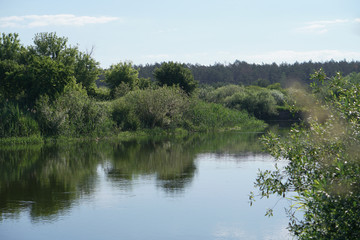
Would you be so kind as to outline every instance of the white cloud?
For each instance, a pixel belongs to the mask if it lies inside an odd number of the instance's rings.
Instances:
[[[303,27],[296,29],[301,32],[312,33],[322,34],[328,32],[330,27],[341,24],[347,23],[350,21],[347,19],[338,19],[334,20],[316,21],[306,23]]]
[[[70,14],[59,14],[57,15],[30,15],[20,16],[0,17],[0,27],[22,27],[29,28],[49,26],[83,26],[89,24],[101,24],[119,20],[121,19],[117,17],[99,16],[101,17],[83,16],[77,16]]]

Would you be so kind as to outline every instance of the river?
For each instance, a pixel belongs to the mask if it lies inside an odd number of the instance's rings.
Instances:
[[[259,140],[260,133],[229,132],[225,133],[192,135],[184,139],[152,139],[123,142],[109,141],[94,141],[56,145],[0,147],[0,240],[63,239],[157,239],[198,239],[292,239],[287,230],[288,221],[284,208],[290,204],[286,201],[275,198],[257,200],[253,206],[249,206],[249,192],[257,190],[252,187],[259,169],[274,169],[274,158],[261,151]],[[264,217],[266,209],[275,206],[274,217]]]

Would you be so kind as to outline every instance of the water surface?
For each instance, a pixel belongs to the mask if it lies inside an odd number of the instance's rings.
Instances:
[[[253,185],[258,169],[273,169],[274,161],[270,156],[262,152],[258,142],[259,134],[234,132],[191,136],[184,140],[169,139],[122,142],[92,142],[57,145],[8,148],[3,146],[0,150],[0,239],[135,239],[290,239],[287,230],[287,219],[283,208],[289,204],[285,201],[275,202],[279,199],[265,199],[257,202],[250,208],[248,200],[249,191],[254,191]],[[264,216],[266,209],[275,205],[275,217],[269,218]]]

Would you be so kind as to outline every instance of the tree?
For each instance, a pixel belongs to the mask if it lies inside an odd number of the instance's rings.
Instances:
[[[77,83],[81,83],[86,89],[88,92],[95,87],[95,82],[100,74],[99,63],[95,61],[96,60],[91,57],[91,53],[85,53],[79,52],[76,56],[76,61],[75,66],[74,73],[76,80]]]
[[[166,85],[168,86],[179,85],[179,87],[189,95],[194,91],[197,86],[197,82],[195,81],[191,71],[190,69],[184,67],[182,64],[178,63],[170,62],[166,62],[168,63],[163,63],[160,67],[160,68],[155,69],[154,74],[155,77],[159,85],[162,86]]]
[[[16,100],[22,93],[25,89],[24,82],[24,78],[25,66],[21,64],[18,64],[18,62],[14,60],[3,60],[1,61],[0,62],[0,82],[1,80],[0,89],[0,97],[10,100]]]
[[[6,99],[19,101],[23,100],[27,101],[25,105],[32,106],[39,97],[44,94],[49,95],[49,99],[54,99],[58,93],[62,93],[66,85],[75,80],[83,85],[88,92],[95,86],[95,82],[99,74],[99,63],[92,58],[90,53],[84,53],[79,51],[77,47],[68,46],[68,39],[64,37],[59,37],[54,33],[40,33],[35,35],[34,40],[34,45],[25,48],[19,42],[17,34],[3,34],[0,38],[0,78],[1,82],[0,89],[0,97]]]
[[[113,65],[111,65],[109,69],[105,72],[105,80],[106,82],[109,86],[111,90],[111,95],[114,97],[117,86],[118,88],[122,83],[127,85],[131,91],[136,86],[137,86],[139,80],[138,75],[138,70],[134,69],[131,62],[120,62],[120,63]]]
[[[57,96],[59,94],[63,92],[66,85],[75,81],[73,70],[70,66],[65,66],[62,62],[54,61],[48,56],[33,56],[31,61],[26,67],[24,81],[26,92],[26,98],[29,105],[33,105],[38,98],[42,95],[48,95],[51,100],[54,100]]]
[[[43,32],[45,33],[39,33],[35,35],[34,40],[34,45],[28,48],[32,53],[39,56],[45,56],[49,57],[53,60],[60,61],[64,63],[65,65],[69,65],[74,64],[76,55],[78,51],[77,47],[68,46],[68,39],[65,37],[57,37],[56,33],[50,32],[52,33]]]
[[[24,89],[22,85],[21,85],[24,66],[23,64],[19,63],[19,59],[24,49],[21,44],[17,34],[8,34],[2,33],[2,38],[0,35],[0,82],[1,80],[0,89],[0,97],[11,100],[16,98]]]
[[[22,47],[18,38],[18,34],[11,34],[11,33],[7,35],[4,33],[2,33],[2,37],[0,37],[0,61],[5,60],[17,60],[19,56],[22,49]]]
[[[323,71],[318,71],[312,76],[318,83],[312,84],[314,97],[307,107],[309,111],[313,113],[309,119],[308,127],[294,127],[287,138],[282,139],[272,133],[262,139],[269,152],[278,160],[283,159],[289,160],[284,168],[277,167],[274,171],[261,171],[255,181],[261,197],[268,197],[272,194],[285,197],[290,193],[297,193],[292,199],[294,203],[288,211],[290,218],[289,230],[300,239],[360,239],[360,223],[358,219],[360,215],[360,133],[360,84],[348,77],[344,78],[339,74],[331,78],[326,77]],[[302,209],[303,216],[298,220],[297,216],[297,209]],[[316,103],[321,104],[314,112],[309,108]],[[322,108],[323,114],[318,110]],[[272,213],[271,208],[268,213]],[[255,196],[251,195],[251,199]]]

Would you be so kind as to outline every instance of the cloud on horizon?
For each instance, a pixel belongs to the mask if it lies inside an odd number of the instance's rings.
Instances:
[[[333,26],[351,22],[347,19],[338,19],[334,20],[316,21],[306,23],[305,26],[298,28],[297,30],[301,32],[310,33],[323,34],[329,31],[329,28]],[[357,20],[359,19],[355,19],[355,23]]]
[[[114,21],[121,20],[120,18],[116,17],[102,16],[98,17],[86,16],[77,16],[70,14],[59,14],[55,15],[32,15],[18,16],[0,17],[0,27],[7,27],[12,28],[16,27],[27,28],[43,27],[48,26],[83,26],[89,24],[102,24]]]

